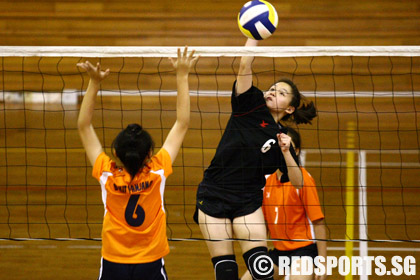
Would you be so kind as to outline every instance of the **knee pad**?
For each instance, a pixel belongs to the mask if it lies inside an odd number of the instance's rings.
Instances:
[[[215,270],[216,280],[237,280],[238,278],[238,266],[236,262],[235,255],[226,255],[224,256],[220,256],[212,258],[213,265]]]
[[[272,280],[274,273],[274,266],[273,262],[269,256],[268,252],[266,247],[256,247],[244,253],[243,257],[247,267],[253,279],[258,280]]]

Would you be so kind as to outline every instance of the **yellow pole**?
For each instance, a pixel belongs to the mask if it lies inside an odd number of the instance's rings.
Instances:
[[[355,126],[354,122],[349,122],[347,125],[347,148],[348,150],[346,154],[346,202],[345,206],[346,212],[346,240],[350,240],[354,239],[354,161],[355,155],[353,150],[355,147]],[[348,241],[345,245],[345,252],[350,261],[353,254],[353,241]],[[353,276],[351,273],[351,265],[350,267],[350,273],[345,276],[345,280],[352,280]]]

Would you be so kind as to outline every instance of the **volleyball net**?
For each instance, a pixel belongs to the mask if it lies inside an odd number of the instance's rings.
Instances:
[[[168,178],[165,193],[168,235],[169,240],[203,240],[200,230],[193,220],[196,189],[213,156],[231,112],[230,99],[232,84],[236,77],[241,56],[255,56],[253,67],[254,85],[264,90],[281,77],[292,79],[304,95],[315,102],[319,115],[311,125],[298,125],[302,139],[302,162],[315,179],[330,241],[364,241],[419,242],[420,178],[420,47],[192,47],[201,57],[190,75],[191,107],[191,124],[182,148],[174,164],[174,173]],[[152,134],[158,150],[175,120],[176,82],[175,73],[166,57],[176,57],[176,47],[0,47],[0,240],[48,239],[59,240],[72,240],[77,239],[100,240],[104,208],[102,203],[100,186],[92,177],[90,167],[77,132],[78,109],[90,77],[77,68],[76,64],[81,61],[101,62],[103,68],[110,68],[111,74],[102,84],[98,95],[93,124],[107,153],[116,134],[129,123],[138,122]]]

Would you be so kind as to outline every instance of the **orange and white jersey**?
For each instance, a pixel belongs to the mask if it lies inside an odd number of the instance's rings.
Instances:
[[[266,221],[272,239],[315,239],[312,222],[324,218],[320,205],[315,183],[315,181],[309,173],[303,168],[301,168],[305,185],[300,189],[296,189],[290,182],[282,183],[279,181],[276,173],[270,175],[266,181],[266,185],[264,189],[263,210]],[[282,251],[286,251],[293,250],[310,245],[313,241],[286,241],[273,241],[275,248]]]
[[[109,261],[119,263],[146,263],[156,261],[169,253],[169,247],[166,234],[166,216],[164,210],[163,197],[166,179],[172,172],[172,165],[170,156],[165,149],[161,149],[139,173],[131,181],[129,173],[125,169],[117,167],[115,163],[104,153],[99,155],[94,165],[92,174],[100,183],[102,190],[102,198],[105,208],[105,212],[102,233],[102,257]]]

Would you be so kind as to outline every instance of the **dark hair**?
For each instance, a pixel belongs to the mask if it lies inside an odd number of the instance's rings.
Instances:
[[[287,134],[291,137],[291,141],[292,141],[295,147],[295,151],[297,149],[301,150],[301,139],[300,135],[295,129],[291,127],[287,127]]]
[[[292,143],[293,141],[294,146],[294,150],[297,157],[297,161],[298,165],[301,165],[300,150],[301,152],[301,138],[299,132],[295,130],[295,129],[291,127],[287,127],[287,133],[291,138]],[[299,153],[296,151],[299,150]]]
[[[306,97],[301,94],[298,89],[296,85],[290,80],[286,78],[283,78],[276,82],[275,84],[282,82],[288,84],[292,89],[292,99],[290,105],[295,108],[294,113],[285,115],[282,120],[286,121],[293,118],[290,120],[297,124],[305,123],[303,124],[311,123],[311,120],[317,116],[316,108],[313,102],[306,99]]]
[[[149,133],[145,130],[143,130],[141,126],[137,124],[130,124],[123,130],[117,135],[113,142],[111,147],[115,150],[116,155],[121,161],[133,180],[135,176],[144,166],[145,159],[154,148],[154,143],[152,138]]]

